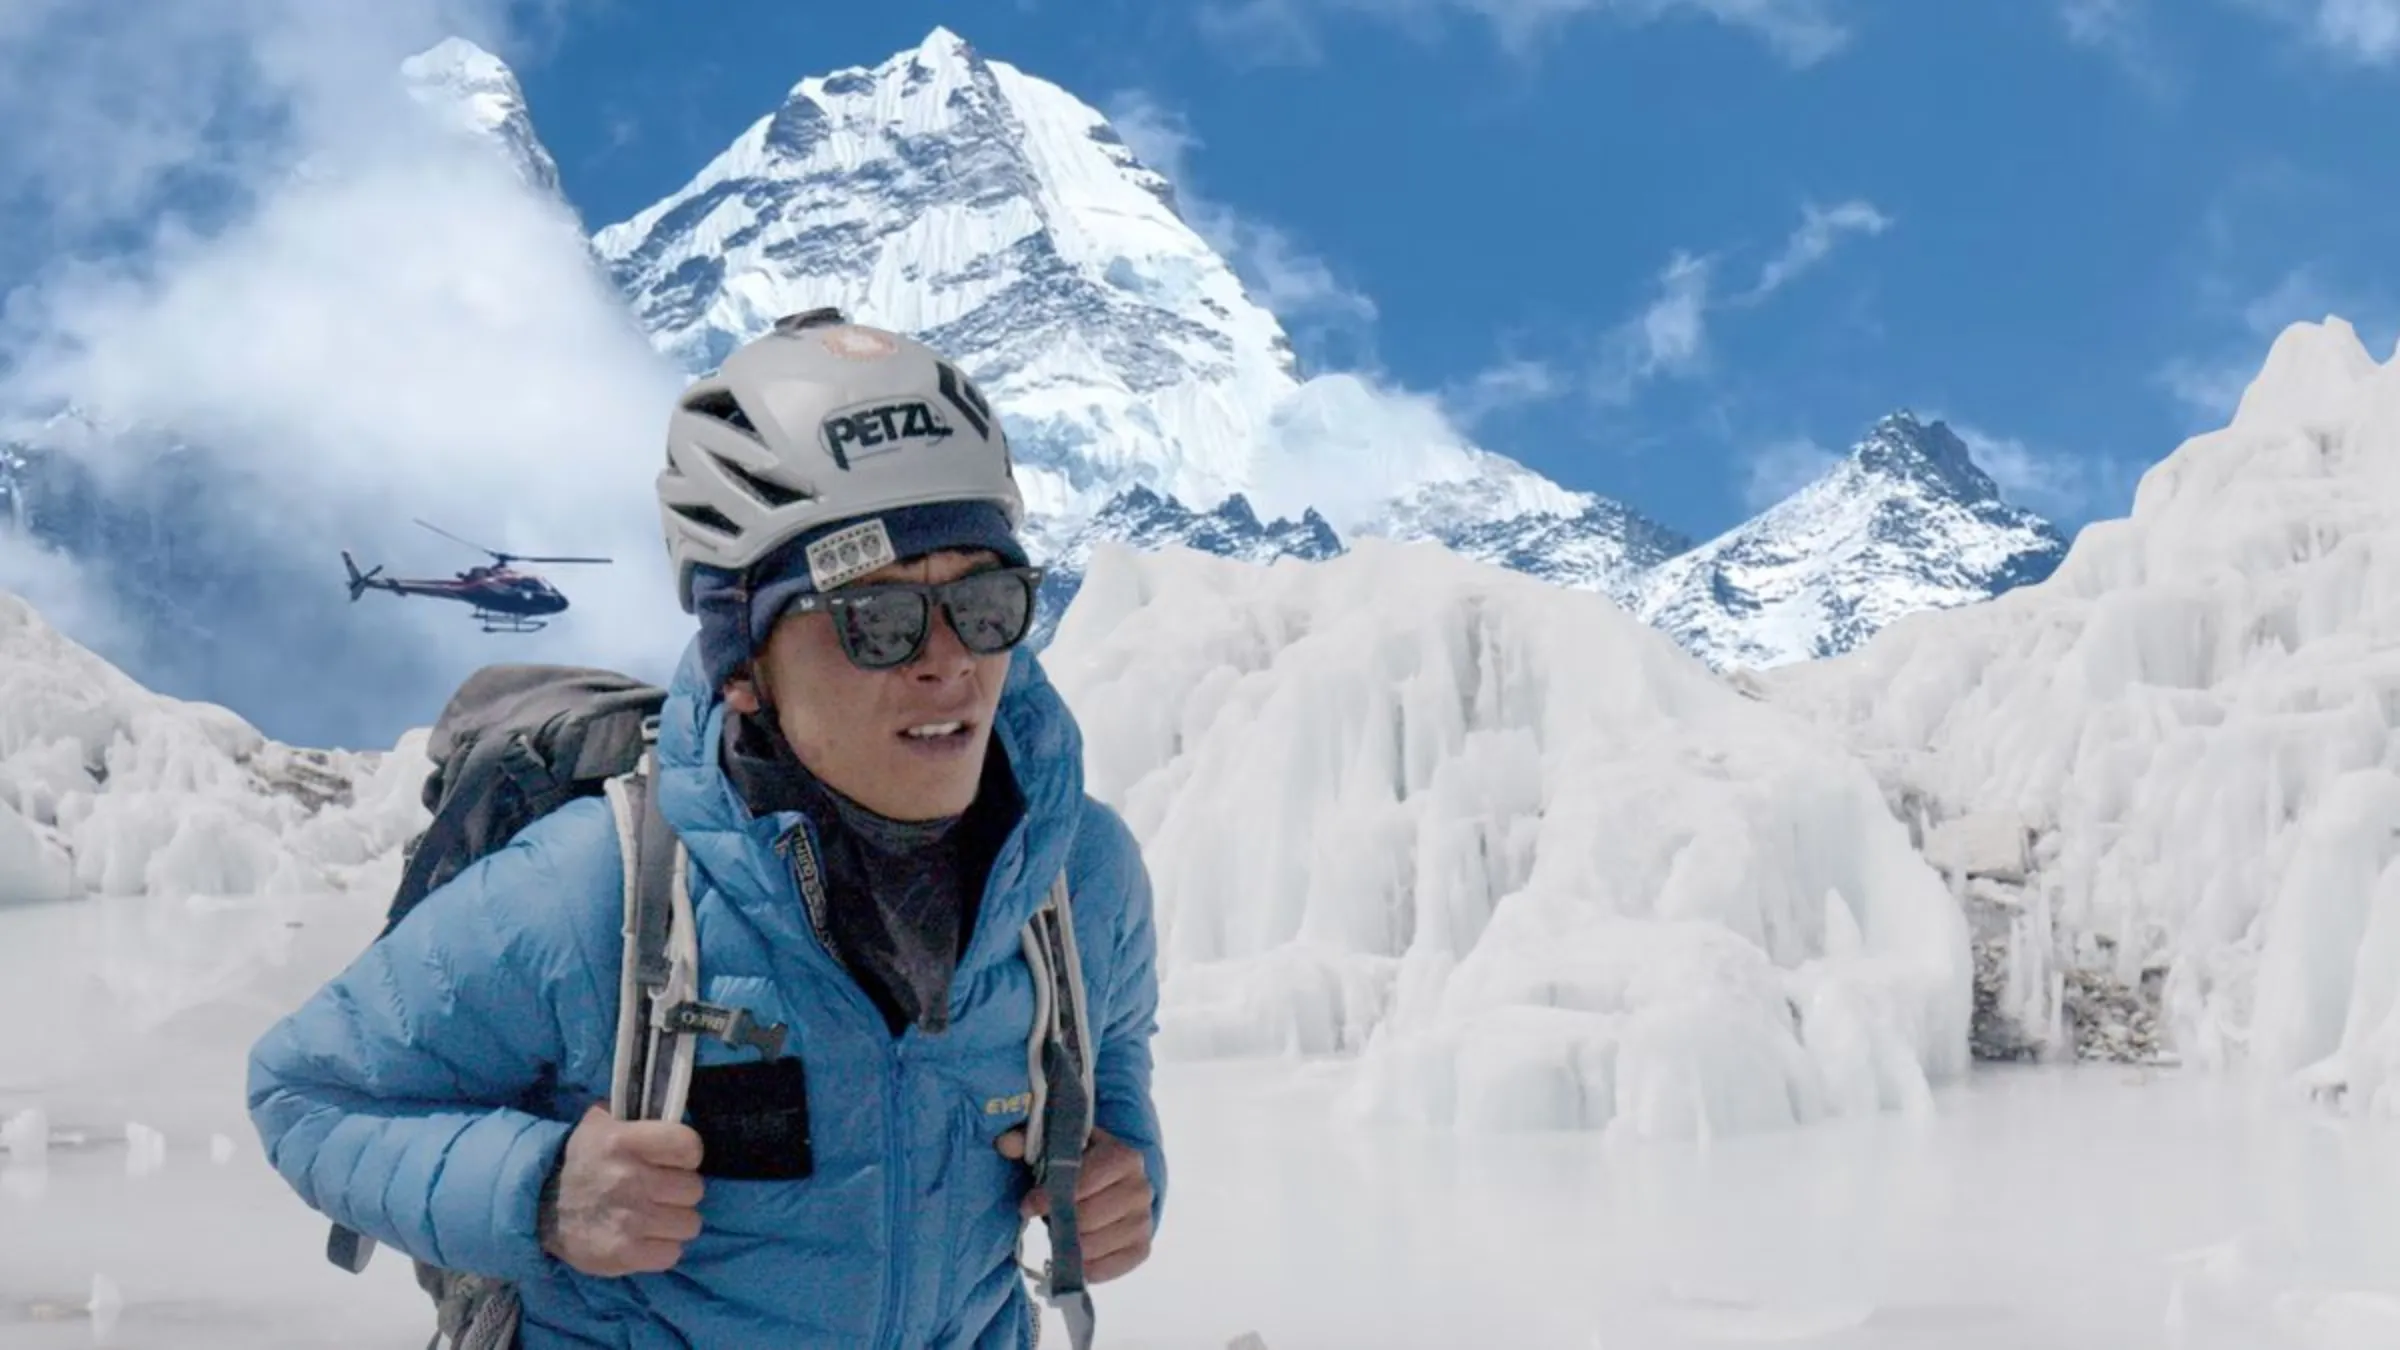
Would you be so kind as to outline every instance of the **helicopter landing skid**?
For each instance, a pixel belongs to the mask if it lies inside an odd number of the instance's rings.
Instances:
[[[477,610],[475,617],[482,622],[482,631],[489,633],[532,633],[547,627],[547,620]]]

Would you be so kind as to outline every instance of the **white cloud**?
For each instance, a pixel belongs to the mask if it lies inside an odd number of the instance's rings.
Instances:
[[[2385,66],[2400,60],[2400,0],[2237,0],[2244,6],[2282,23],[2311,44],[2339,58],[2362,65]]]
[[[504,549],[613,555],[617,565],[559,577],[578,601],[570,623],[510,651],[540,659],[553,640],[574,643],[574,659],[646,667],[682,642],[649,492],[667,405],[681,379],[649,349],[589,259],[571,211],[522,185],[494,149],[412,116],[396,70],[403,57],[452,30],[498,44],[500,0],[232,1],[148,8],[136,17],[78,6],[28,18],[20,8],[0,31],[0,88],[11,111],[10,165],[58,186],[52,231],[132,230],[137,247],[50,271],[10,302],[0,409],[74,402],[111,421],[160,424],[233,459],[251,488],[259,547],[336,581],[340,546],[403,571],[444,573],[479,560],[407,524],[420,515]],[[460,606],[391,604],[363,619],[381,639],[448,645],[462,659],[491,657]],[[225,208],[192,222],[155,211],[199,171]],[[102,133],[112,108],[174,110]],[[206,137],[178,138],[176,122],[207,129]]]
[[[1593,384],[1594,395],[1603,402],[1621,404],[1630,401],[1641,386],[1659,377],[1691,375],[1705,365],[1713,261],[1678,251],[1657,278],[1658,294],[1643,308],[1604,336]]]
[[[2179,85],[2171,63],[2162,50],[2149,13],[2149,0],[2058,0],[2058,15],[2071,43],[2100,53],[2117,63],[2144,93],[2163,99],[2175,93]]]
[[[1167,107],[1146,91],[1135,89],[1117,92],[1104,111],[1112,127],[1142,162],[1161,174],[1177,187],[1179,198],[1189,177],[1189,154],[1203,144],[1180,112]]]
[[[1322,54],[1310,18],[1312,12],[1334,10],[1365,14],[1431,33],[1438,18],[1453,11],[1488,22],[1502,48],[1519,58],[1537,54],[1560,26],[1591,14],[1637,25],[1690,16],[1703,17],[1750,32],[1793,67],[1808,67],[1829,59],[1848,45],[1849,31],[1837,17],[1836,0],[1227,0],[1202,8],[1202,27],[1225,46],[1253,60],[1316,59]]]
[[[86,646],[97,649],[124,649],[133,639],[111,607],[105,592],[98,590],[74,560],[35,541],[17,536],[0,520],[0,592],[12,593],[32,605],[49,625]]]
[[[1823,263],[1844,234],[1858,234],[1874,238],[1892,227],[1893,221],[1870,202],[1854,198],[1827,209],[1808,202],[1803,207],[1803,221],[1790,236],[1782,252],[1764,266],[1757,284],[1744,298],[1751,301],[1769,296]]]
[[[1687,377],[1707,369],[1709,316],[1712,311],[1762,302],[1827,261],[1844,235],[1878,236],[1893,226],[1892,218],[1864,199],[1851,199],[1831,207],[1803,204],[1801,221],[1777,254],[1763,265],[1757,282],[1747,290],[1720,298],[1715,292],[1716,258],[1678,251],[1658,276],[1656,297],[1602,338],[1593,392],[1603,403],[1627,403],[1643,385],[1662,377]]]
[[[1455,418],[1470,426],[1496,413],[1550,400],[1568,391],[1569,381],[1554,364],[1536,358],[1509,358],[1477,372],[1471,378],[1447,391],[1441,400]]]
[[[1767,443],[1750,454],[1745,467],[1743,498],[1746,509],[1755,514],[1781,501],[1823,475],[1841,461],[1842,455],[1804,437]]]
[[[2041,446],[1948,419],[1943,419],[1967,446],[1973,459],[1994,481],[2008,500],[2064,524],[2081,524],[2102,512],[2125,510],[2142,466],[2134,461],[2110,454],[2074,453]]]
[[[2362,66],[2383,67],[2400,63],[2400,0],[2219,0],[2220,4],[2277,25],[2307,45],[2336,59]],[[2160,49],[2152,14],[2178,12],[2156,0],[2056,0],[2059,14],[2071,42],[2109,54],[2154,93],[2170,92],[2177,81]]]
[[[1179,211],[1185,221],[1231,265],[1253,298],[1291,328],[1328,328],[1354,336],[1379,316],[1372,299],[1337,276],[1329,265],[1284,229],[1209,198],[1196,187],[1190,156],[1204,144],[1183,116],[1143,90],[1127,90],[1112,97],[1105,111],[1111,124],[1141,162],[1160,172],[1174,187]]]

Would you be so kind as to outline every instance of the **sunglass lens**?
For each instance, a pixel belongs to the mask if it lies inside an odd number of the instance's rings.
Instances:
[[[1032,587],[1016,572],[985,572],[964,577],[948,586],[946,598],[948,616],[963,645],[974,653],[987,655],[1006,650],[1022,640],[1029,628],[1032,611]]]
[[[920,648],[926,635],[929,611],[925,596],[910,591],[896,590],[858,596],[854,602],[843,605],[835,611],[844,648],[853,661],[865,668],[882,669],[906,663]]]

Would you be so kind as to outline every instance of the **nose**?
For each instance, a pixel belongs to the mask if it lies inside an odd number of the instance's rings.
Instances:
[[[969,677],[975,669],[975,658],[956,633],[944,606],[936,604],[929,620],[927,636],[922,648],[908,669],[913,678],[924,683],[936,683]]]

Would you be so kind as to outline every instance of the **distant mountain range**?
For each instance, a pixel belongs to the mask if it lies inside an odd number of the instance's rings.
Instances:
[[[1723,535],[1660,561],[1644,578],[1635,612],[1714,666],[1764,668],[1847,652],[1905,613],[1962,606],[2047,577],[2065,556],[2069,541],[2055,526],[2031,512],[2007,503],[1957,435],[1942,422],[1925,423],[1903,410],[1882,420],[1831,470],[1759,515]]]
[[[1044,593],[1042,633],[1052,630],[1095,543],[1176,544],[1249,560],[1327,558],[1360,534],[1430,542],[1559,584],[1604,592],[1718,668],[1771,665],[1844,651],[1909,611],[1965,604],[2049,574],[2067,545],[2054,526],[2007,502],[1947,427],[1894,413],[1827,474],[1724,536],[1695,542],[1606,497],[1574,491],[1438,428],[1395,435],[1357,406],[1372,393],[1350,375],[1301,376],[1284,329],[1177,212],[1174,188],[1084,102],[939,30],[880,65],[808,77],[682,187],[631,219],[593,231],[588,245],[660,352],[696,374],[788,312],[826,305],[924,337],[973,372],[1002,411],[1028,493],[1033,543],[1055,575]],[[241,548],[183,521],[212,487],[110,502],[58,462],[73,451],[43,432],[0,448],[0,522],[76,553],[108,549],[111,583],[141,590],[173,550],[177,601],[196,641],[222,643],[228,673],[246,665],[232,644],[262,641],[262,612],[235,576],[244,566]],[[455,129],[488,139],[532,191],[558,195],[557,170],[506,64],[455,38],[407,61],[402,74],[418,104]],[[205,691],[171,691],[235,702],[232,674]],[[1338,484],[1340,501],[1309,500],[1304,484]],[[155,676],[140,659],[111,652],[141,679]],[[276,641],[310,643],[304,623]]]

